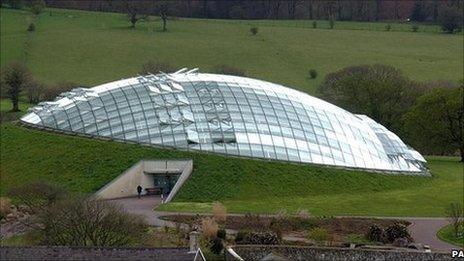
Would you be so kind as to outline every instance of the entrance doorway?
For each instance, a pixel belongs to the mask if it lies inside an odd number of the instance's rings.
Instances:
[[[178,174],[153,174],[154,180],[154,186],[158,192],[159,194],[163,194],[166,195],[170,193],[175,185],[180,175]]]

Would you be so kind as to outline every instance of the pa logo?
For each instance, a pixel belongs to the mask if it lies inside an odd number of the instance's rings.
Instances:
[[[451,253],[452,258],[464,258],[464,250],[452,250]]]

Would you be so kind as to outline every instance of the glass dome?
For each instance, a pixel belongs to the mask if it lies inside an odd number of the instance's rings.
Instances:
[[[148,144],[258,158],[346,167],[390,172],[427,173],[425,159],[416,151],[404,144],[399,137],[365,115],[355,115],[327,102],[284,86],[249,78],[223,75],[198,73],[197,69],[191,70],[183,69],[175,73],[141,76],[109,83],[90,88],[77,88],[61,94],[53,102],[43,102],[32,108],[20,121],[27,124],[63,131]]]

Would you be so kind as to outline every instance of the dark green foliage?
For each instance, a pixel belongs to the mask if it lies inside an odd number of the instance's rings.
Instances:
[[[425,10],[423,5],[424,1],[420,0],[416,0],[411,14],[411,20],[414,21],[418,22],[422,22],[424,21],[426,17]]]
[[[404,117],[405,129],[412,146],[425,153],[453,153],[459,150],[461,155],[461,161],[464,161],[464,147],[462,125],[464,115],[463,102],[464,84],[457,88],[437,88],[418,98],[417,102],[407,113]]]
[[[256,35],[258,32],[258,28],[257,27],[253,27],[249,29],[251,30],[249,31],[253,34],[251,35]]]
[[[222,64],[215,66],[215,68],[213,70],[214,73],[229,75],[240,76],[246,76],[246,72],[243,70],[239,68],[233,66]]]
[[[238,244],[246,244],[265,245],[276,245],[280,243],[281,239],[278,235],[272,232],[239,232],[235,238],[235,242]]]
[[[408,78],[400,71],[392,66],[376,64],[377,65],[364,65],[347,67],[333,73],[326,75],[324,81],[318,90],[319,95],[324,99],[341,107],[353,113],[364,114],[372,118],[394,132],[401,134],[401,119],[404,114],[414,103],[417,96],[421,94],[422,87]]]
[[[453,33],[458,30],[460,30],[463,26],[463,13],[453,8],[445,7],[440,10],[440,14],[438,19],[440,25],[442,29],[445,33]]]
[[[9,5],[10,8],[17,9],[22,9],[24,5],[24,1],[22,0],[5,0],[5,3]]]
[[[310,69],[309,72],[309,78],[312,79],[313,79],[317,78],[318,74],[316,70],[314,69]]]
[[[216,237],[211,241],[211,245],[210,248],[211,252],[217,255],[219,255],[222,251],[224,248],[224,246],[223,239]]]
[[[224,239],[225,241],[226,237],[226,230],[223,228],[222,228],[218,230],[217,233],[217,237],[221,239]]]
[[[334,17],[332,16],[330,16],[329,21],[329,28],[332,29],[334,28],[335,20],[334,22]]]
[[[312,24],[312,28],[317,28],[317,21],[313,21]]]
[[[383,228],[377,225],[374,225],[370,226],[367,233],[366,234],[366,238],[371,241],[378,242],[384,242],[385,240],[385,233]]]
[[[45,6],[45,2],[42,0],[31,0],[30,5],[30,9],[33,14],[36,15],[40,14],[43,10]]]
[[[386,32],[387,31],[390,31],[391,29],[391,25],[389,24],[388,23],[385,27]]]
[[[413,25],[411,28],[412,32],[418,32],[419,28],[417,25]]]
[[[402,238],[412,241],[412,239],[410,235],[406,226],[402,224],[396,223],[390,226],[385,229],[385,240],[390,243],[392,243],[397,239]]]
[[[35,24],[34,23],[30,23],[27,29],[28,32],[32,32],[35,31]]]
[[[19,111],[19,95],[28,84],[32,81],[32,77],[28,69],[24,63],[14,62],[3,68],[1,74],[1,80],[2,92],[5,92],[6,96],[12,101],[13,108],[10,110],[13,112]]]

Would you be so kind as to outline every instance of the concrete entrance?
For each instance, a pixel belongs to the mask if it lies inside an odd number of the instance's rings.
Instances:
[[[142,195],[148,194],[164,194],[165,198],[164,202],[169,202],[173,198],[185,181],[186,181],[193,170],[193,160],[141,160],[102,188],[95,194],[97,198],[106,199],[111,199],[137,196],[137,186],[142,186]]]

